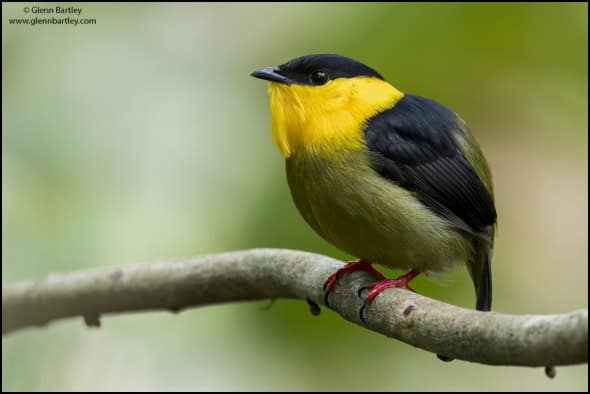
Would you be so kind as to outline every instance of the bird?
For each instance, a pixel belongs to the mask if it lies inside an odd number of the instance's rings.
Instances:
[[[342,276],[353,271],[367,271],[381,279],[362,287],[368,292],[362,307],[369,306],[380,293],[392,286],[413,291],[409,284],[418,275],[445,272],[460,264],[466,267],[474,285],[477,311],[490,311],[492,304],[492,259],[497,220],[491,170],[481,148],[467,124],[456,112],[432,99],[400,91],[372,68],[356,60],[338,54],[322,53],[302,56],[276,66],[259,68],[250,75],[268,82],[272,138],[285,160],[287,181],[295,206],[309,226],[325,240],[358,260],[350,262],[329,276],[324,285],[325,303]],[[396,279],[386,279],[372,264],[408,271]]]

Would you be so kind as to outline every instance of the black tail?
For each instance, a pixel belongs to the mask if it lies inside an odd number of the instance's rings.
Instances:
[[[492,306],[492,273],[491,269],[492,263],[492,246],[481,244],[477,246],[479,250],[474,260],[468,264],[468,267],[473,280],[476,291],[477,302],[476,303],[476,309],[482,311],[490,311]]]

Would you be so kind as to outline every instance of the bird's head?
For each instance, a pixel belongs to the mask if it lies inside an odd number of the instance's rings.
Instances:
[[[314,54],[296,58],[288,62],[275,67],[265,67],[252,72],[252,76],[269,81],[269,89],[273,139],[285,157],[290,157],[298,148],[305,148],[317,154],[327,153],[331,154],[336,150],[362,146],[362,126],[367,119],[377,113],[394,105],[404,95],[391,85],[375,70],[355,60],[334,54]]]

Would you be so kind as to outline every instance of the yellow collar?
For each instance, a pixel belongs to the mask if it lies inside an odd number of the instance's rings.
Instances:
[[[353,78],[340,78],[333,80],[322,86],[298,85],[289,85],[271,82],[269,86],[272,130],[273,139],[285,158],[302,149],[313,155],[322,155],[334,158],[341,156],[342,152],[364,146],[362,130],[366,121],[376,114],[394,106],[402,98],[404,94],[385,81],[372,77],[357,77]]]

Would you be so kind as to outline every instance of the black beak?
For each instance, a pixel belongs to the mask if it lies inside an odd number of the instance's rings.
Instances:
[[[280,74],[278,69],[275,67],[265,67],[257,70],[251,73],[251,76],[261,79],[290,85],[292,82],[290,79]]]

